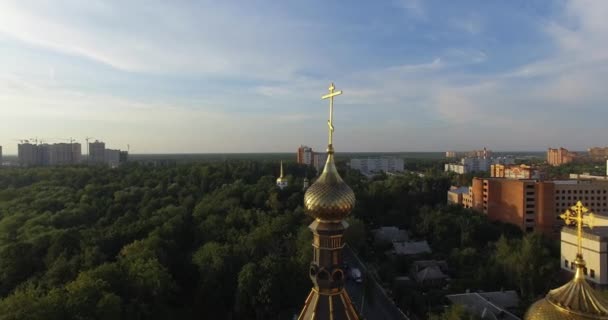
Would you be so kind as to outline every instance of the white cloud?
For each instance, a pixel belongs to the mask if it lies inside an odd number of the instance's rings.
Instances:
[[[391,149],[398,150],[437,150],[450,146],[482,144],[490,139],[502,148],[537,148],[541,143],[553,144],[566,137],[557,127],[570,120],[579,124],[586,121],[564,117],[571,112],[606,103],[604,83],[608,72],[608,10],[606,1],[571,1],[566,3],[564,16],[539,23],[556,48],[550,54],[531,63],[496,72],[476,72],[469,70],[496,62],[489,52],[475,46],[449,47],[431,53],[419,63],[396,63],[392,66],[351,72],[347,69],[325,69],[332,61],[312,36],[326,35],[323,28],[276,15],[277,21],[220,5],[214,12],[187,12],[178,7],[151,4],[139,10],[132,27],[121,7],[101,2],[73,2],[83,16],[62,9],[34,8],[14,2],[0,2],[0,33],[37,46],[94,60],[121,70],[155,73],[186,73],[276,80],[244,86],[242,90],[221,92],[184,104],[177,98],[171,103],[125,98],[108,93],[91,94],[62,88],[53,82],[61,76],[61,68],[53,66],[41,67],[39,82],[5,73],[0,76],[0,106],[3,116],[16,120],[0,128],[0,137],[17,138],[33,135],[44,136],[51,127],[55,136],[71,136],[74,132],[101,137],[121,145],[145,146],[147,152],[285,151],[300,143],[325,142],[326,105],[319,100],[330,80],[346,93],[338,99],[339,122],[336,138],[341,150]],[[485,32],[482,21],[462,19],[452,25],[470,34]],[[409,14],[425,19],[427,14],[423,1],[398,2]],[[294,75],[302,68],[312,66],[327,73],[313,79]],[[594,134],[585,131],[580,137],[589,138]],[[237,112],[235,106],[247,108],[246,112]],[[577,135],[568,141],[584,141]],[[605,129],[589,127],[596,133]],[[29,128],[20,124],[29,121]],[[333,79],[323,79],[331,73]],[[62,125],[49,126],[54,121]]]
[[[169,4],[165,5],[148,3],[143,7],[133,3],[73,2],[68,5],[51,3],[31,6],[19,1],[2,1],[0,5],[0,33],[27,43],[64,53],[84,57],[126,71],[161,73],[199,73],[215,75],[236,75],[242,77],[278,79],[289,79],[298,68],[318,58],[308,45],[313,41],[302,29],[314,30],[317,26],[304,25],[296,20],[282,18],[278,15],[264,20],[243,10],[218,3],[193,10],[185,5]],[[280,39],[292,39],[288,45]]]

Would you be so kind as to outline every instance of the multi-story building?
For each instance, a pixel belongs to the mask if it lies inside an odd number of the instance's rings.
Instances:
[[[553,166],[557,166],[573,162],[577,156],[577,153],[568,151],[567,149],[559,147],[559,149],[549,148],[547,152],[547,163]]]
[[[468,152],[465,153],[466,157],[477,158],[491,158],[493,154],[493,152],[484,147],[483,149],[479,150],[475,150]]]
[[[487,158],[472,158],[466,157],[468,158],[462,158],[459,163],[451,163],[445,164],[445,172],[455,172],[459,174],[464,174],[474,172],[487,172],[491,163],[491,159]]]
[[[459,163],[449,163],[445,164],[444,168],[445,172],[454,172],[459,174],[463,174],[475,172],[485,172],[489,171],[492,164],[498,164],[509,165],[514,163],[514,159],[510,157],[497,157],[493,158],[485,157],[466,157],[461,159]]]
[[[592,211],[598,214],[608,214],[608,182],[593,180],[561,180],[547,181],[506,179],[498,178],[474,178],[471,189],[472,207],[477,210],[487,214],[490,219],[511,223],[518,226],[523,230],[530,231],[536,230],[548,234],[556,234],[563,224],[558,216],[572,206],[579,200],[586,204]]]
[[[128,160],[128,151],[120,151],[119,160],[120,163],[126,163]]]
[[[37,145],[28,142],[24,143],[18,144],[18,158],[20,166],[34,166],[39,164],[38,147]]]
[[[363,158],[359,159],[350,159],[350,168],[358,170],[364,173],[387,172],[404,172],[404,163],[403,159],[399,158]]]
[[[597,285],[604,287],[608,285],[608,226],[590,228],[583,228],[582,241],[582,254],[585,260],[586,264],[583,270],[584,275],[587,280]],[[568,227],[563,227],[561,231],[561,268],[570,272],[574,272],[576,268],[573,258],[576,257],[578,249],[577,246],[578,241],[576,228]]]
[[[68,165],[80,163],[81,159],[81,147],[80,143],[59,143],[48,146],[48,153],[49,155],[48,164],[53,165]],[[40,145],[40,150],[43,150],[47,147],[44,145]],[[46,154],[46,151],[39,152],[41,155]],[[41,163],[45,163],[45,160],[41,160]]]
[[[446,151],[445,156],[447,158],[455,158],[457,157],[457,153],[454,151]]]
[[[323,169],[327,160],[327,154],[325,153],[314,153],[313,156],[313,163],[312,163],[318,173],[322,172]]]
[[[473,203],[472,200],[472,192],[471,187],[451,187],[447,194],[447,203],[452,204],[463,206],[465,208],[472,208]]]
[[[298,148],[297,153],[297,164],[313,165],[314,155],[315,154],[312,148],[302,145]]]
[[[538,170],[527,165],[510,165],[498,164],[494,164],[490,166],[490,176],[498,178],[521,179],[540,179],[541,175]]]
[[[89,157],[89,162],[95,164],[100,164],[105,162],[105,143],[97,140],[94,142],[89,143],[89,152],[88,159]]]
[[[588,149],[588,153],[590,158],[595,161],[599,161],[608,159],[608,147],[593,147]]]
[[[120,163],[120,150],[110,149],[105,149],[104,154],[104,158],[105,156],[104,162],[113,168],[117,167]]]

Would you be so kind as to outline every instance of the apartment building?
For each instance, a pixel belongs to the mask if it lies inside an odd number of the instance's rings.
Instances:
[[[471,189],[472,207],[477,210],[487,214],[490,219],[511,223],[518,226],[523,230],[530,231],[536,230],[547,234],[556,235],[563,224],[559,218],[560,214],[580,200],[596,214],[608,215],[608,182],[595,180],[560,180],[550,181],[522,180],[495,178],[474,178]]]

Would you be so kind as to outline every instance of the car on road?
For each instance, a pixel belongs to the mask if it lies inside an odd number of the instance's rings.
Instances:
[[[354,280],[354,281],[358,283],[362,283],[362,275],[361,271],[357,268],[354,268],[354,267],[350,269],[350,278]]]

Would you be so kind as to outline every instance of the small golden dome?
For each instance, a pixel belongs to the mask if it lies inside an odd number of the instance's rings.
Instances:
[[[352,190],[342,179],[338,173],[334,163],[333,151],[330,146],[328,153],[328,157],[323,172],[317,180],[307,190],[304,197],[304,202],[307,213],[313,217],[318,219],[336,221],[341,220],[349,215],[355,204],[355,196]]]
[[[586,281],[583,272],[585,263],[579,255],[575,261],[577,268],[574,278],[566,284],[556,289],[552,290],[542,299],[536,302],[529,308],[524,317],[525,320],[555,320],[559,319],[566,320],[576,320],[583,319],[587,320],[596,319],[608,319],[608,302],[603,299]]]
[[[287,183],[288,179],[284,176],[283,163],[281,160],[280,167],[280,176],[276,179],[276,183],[278,184],[282,184]]]

